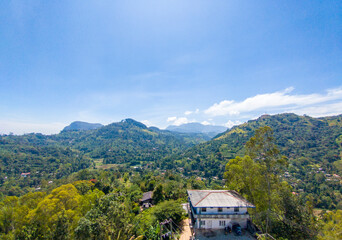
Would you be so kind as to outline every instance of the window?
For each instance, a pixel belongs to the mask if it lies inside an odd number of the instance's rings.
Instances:
[[[206,208],[202,208],[202,212],[206,212],[207,209]]]
[[[219,226],[225,226],[225,221],[219,221]]]
[[[239,207],[234,207],[234,212],[239,212]]]
[[[205,225],[205,221],[203,220],[201,220],[200,223],[201,226]]]
[[[220,206],[218,209],[218,212],[222,212],[222,208]]]

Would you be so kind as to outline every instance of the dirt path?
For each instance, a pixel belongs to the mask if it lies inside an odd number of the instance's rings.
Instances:
[[[189,219],[186,219],[181,222],[181,223],[183,227],[182,228],[182,232],[180,238],[180,240],[189,240],[191,235],[191,232],[189,224]]]

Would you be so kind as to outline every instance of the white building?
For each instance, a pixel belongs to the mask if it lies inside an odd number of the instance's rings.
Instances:
[[[247,220],[249,219],[248,208],[255,208],[255,206],[250,203],[235,191],[227,190],[188,190],[190,212],[194,228],[199,229],[222,229],[231,224],[238,223],[243,228],[247,228]]]

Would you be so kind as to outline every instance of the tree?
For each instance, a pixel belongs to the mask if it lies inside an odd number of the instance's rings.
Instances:
[[[30,225],[38,227],[42,236],[49,236],[54,233],[54,231],[56,228],[56,224],[64,224],[64,226],[68,226],[73,228],[76,225],[81,213],[79,208],[81,197],[74,185],[70,184],[62,185],[62,186],[55,189],[41,201],[38,203],[37,207],[29,212],[27,216]],[[63,220],[67,219],[68,224]],[[66,230],[70,232],[70,229]]]
[[[131,224],[131,218],[133,214],[129,213],[127,208],[121,200],[121,197],[114,193],[109,194],[104,196],[96,202],[96,205],[79,221],[75,231],[76,237],[79,239],[109,239],[107,238],[116,239],[126,239],[131,236],[131,232],[133,228]]]
[[[13,196],[8,196],[10,197],[6,197],[2,203],[0,211],[0,231],[6,234],[7,234],[14,229],[15,209],[18,205],[18,198]]]
[[[266,183],[263,174],[263,168],[260,164],[255,162],[247,155],[241,158],[239,156],[234,159],[231,159],[226,166],[226,171],[223,177],[227,180],[226,183],[226,188],[234,190],[241,194],[255,205],[259,211],[265,211],[267,208],[267,204],[265,201],[265,195],[267,195],[267,188],[265,188]]]
[[[273,131],[270,127],[266,126],[261,127],[255,131],[255,135],[246,143],[246,151],[249,156],[255,161],[259,163],[263,168],[262,173],[265,179],[267,188],[267,196],[268,204],[266,226],[266,233],[270,230],[270,226],[271,200],[271,195],[272,175],[277,173],[280,167],[286,163],[286,157],[280,156],[280,152],[274,142]]]
[[[52,239],[55,240],[67,240],[69,235],[70,235],[68,231],[69,227],[69,219],[65,216],[64,211],[58,216],[57,224],[56,222],[55,227],[53,233]]]
[[[182,219],[182,218],[184,211],[179,201],[169,200],[170,201],[165,201],[159,204],[152,208],[152,213],[154,214],[158,221],[162,221],[166,219],[170,219],[171,218],[177,225]]]
[[[163,188],[162,184],[159,184],[155,189],[153,192],[153,200],[155,204],[156,204],[164,200],[164,195]]]
[[[140,214],[136,216],[135,220],[136,220],[137,224],[135,224],[136,228],[135,232],[139,235],[144,235],[148,239],[159,239],[157,238],[159,231],[159,223],[167,219],[172,219],[177,225],[182,221],[184,211],[179,201],[169,200],[171,201],[165,201],[158,204],[153,207],[148,209],[144,211]]]
[[[286,163],[286,159],[280,155],[272,135],[272,130],[268,127],[262,127],[256,131],[256,135],[249,140],[246,145],[247,155],[230,160],[226,166],[225,178],[227,187],[239,192],[256,206],[256,210],[250,211],[255,223],[265,227],[265,231],[276,237],[291,239],[312,239],[317,235],[316,226],[316,222],[313,213],[312,202],[303,203],[301,199],[292,193],[291,187],[287,182],[283,181],[279,178],[282,168]]]
[[[75,238],[78,239],[82,240],[91,239],[92,223],[91,221],[86,218],[83,217],[79,220],[78,225],[75,230]]]
[[[323,218],[323,225],[321,231],[321,232],[318,238],[321,240],[326,239],[342,239],[342,210],[337,210],[334,212],[330,212],[325,214]]]

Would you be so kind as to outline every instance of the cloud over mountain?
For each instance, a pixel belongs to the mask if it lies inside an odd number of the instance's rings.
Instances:
[[[336,114],[336,112],[342,106],[342,87],[328,90],[327,89],[325,94],[319,94],[315,93],[311,94],[292,94],[293,89],[292,87],[284,90],[271,93],[260,94],[247,98],[244,100],[239,102],[232,100],[225,100],[214,104],[204,111],[205,114],[212,116],[226,116],[237,117],[243,114],[269,111],[274,112],[282,112],[286,111],[288,112],[303,113],[315,116]]]

